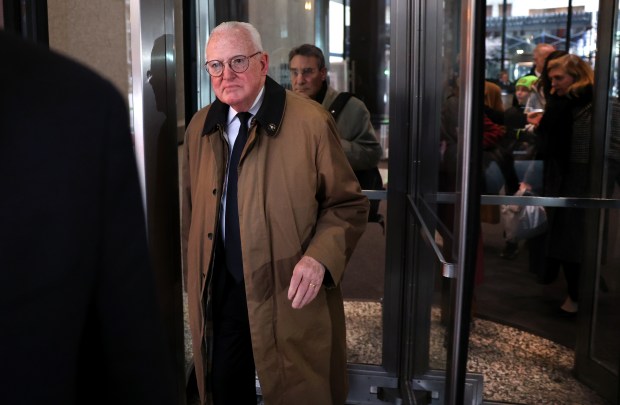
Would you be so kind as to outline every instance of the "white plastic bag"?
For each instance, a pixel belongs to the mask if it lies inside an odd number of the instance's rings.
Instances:
[[[506,240],[511,241],[516,241],[531,238],[543,234],[547,229],[547,218],[545,209],[541,206],[537,206],[501,205],[500,210],[506,236]],[[533,195],[526,191],[520,190],[514,196]]]

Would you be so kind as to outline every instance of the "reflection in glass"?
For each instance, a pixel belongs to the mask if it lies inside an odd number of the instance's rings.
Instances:
[[[598,1],[587,1],[582,4],[572,6],[571,19],[568,18],[569,2],[556,2],[553,6],[540,3],[536,4],[524,1],[512,1],[504,11],[503,7],[504,0],[487,0],[486,37],[486,78],[497,79],[502,70],[507,70],[511,82],[530,72],[533,66],[532,53],[537,43],[549,43],[557,49],[569,50],[569,52],[591,61],[595,54]],[[505,28],[505,35],[501,34]],[[570,21],[570,29],[567,28]]]
[[[460,27],[461,5],[459,1],[446,1],[439,12],[444,20],[439,26],[444,26],[440,36],[442,43],[439,47],[444,50],[441,66],[439,87],[434,90],[440,95],[439,117],[429,117],[429,120],[438,120],[440,124],[433,148],[438,153],[439,161],[431,157],[422,162],[423,167],[427,165],[437,173],[437,190],[441,193],[454,193],[458,191],[458,171],[459,160],[458,156],[459,132],[458,112],[459,104],[459,77]],[[429,346],[429,366],[436,369],[447,369],[448,326],[451,317],[450,308],[454,308],[450,301],[453,279],[442,277],[440,267],[435,267],[435,295],[430,315],[431,327]],[[456,241],[453,236],[455,231],[455,205],[451,203],[436,204],[437,224],[435,234],[435,239],[447,262],[454,262],[456,257]],[[433,124],[429,122],[427,125],[432,128]],[[421,171],[425,170],[422,166]]]
[[[591,171],[590,148],[594,138],[592,131],[593,73],[593,51],[596,29],[597,1],[585,7],[573,7],[573,14],[568,19],[568,5],[552,10],[545,9],[535,10],[527,8],[526,2],[513,2],[509,13],[501,16],[495,8],[501,1],[488,1],[494,4],[487,18],[487,80],[495,81],[500,69],[507,69],[515,86],[515,97],[511,108],[506,111],[504,146],[511,149],[521,189],[547,197],[591,197],[589,182]],[[549,232],[529,239],[507,240],[503,222],[482,224],[484,244],[484,283],[476,287],[475,324],[482,318],[516,326],[573,349],[576,344],[577,320],[576,312],[579,308],[580,275],[585,273],[585,231],[596,224],[587,223],[590,213],[581,208],[547,206]],[[536,60],[533,47],[542,43],[553,45],[556,50],[570,50],[574,55],[562,57],[564,52],[555,54],[541,80],[534,78],[522,81],[534,66],[544,65],[544,59]],[[513,400],[509,394],[486,396],[486,381],[500,379],[506,370],[494,369],[477,370],[485,373],[485,399]],[[540,361],[536,368],[552,360],[541,348],[532,346],[529,353]],[[531,93],[528,107],[518,98],[517,93],[527,90]],[[535,367],[528,364],[531,359],[524,357],[508,367]],[[575,82],[585,79],[577,85],[562,87],[562,75]],[[527,114],[536,109],[545,111],[537,121]],[[499,187],[504,186],[506,178],[496,171]],[[544,95],[538,106],[534,105],[537,95]],[[506,31],[504,37],[501,30],[504,23]],[[525,339],[515,333],[514,339]],[[518,113],[509,117],[510,110]],[[470,357],[470,368],[475,365]],[[572,29],[566,30],[569,21]]]
[[[620,210],[609,210],[605,213],[606,217],[603,242],[603,255],[600,266],[600,274],[598,280],[597,292],[595,304],[594,323],[592,341],[592,356],[604,366],[616,374],[619,372],[620,354],[620,348],[617,344],[620,340],[620,330],[618,326],[620,322],[620,302],[618,270],[620,266]],[[620,198],[620,189],[616,183],[612,196],[616,199]]]

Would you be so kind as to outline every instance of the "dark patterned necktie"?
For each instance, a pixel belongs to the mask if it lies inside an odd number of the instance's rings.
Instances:
[[[232,153],[228,167],[225,221],[225,249],[226,267],[231,274],[238,283],[243,280],[243,267],[239,224],[237,192],[238,168],[240,157],[248,137],[248,121],[251,116],[250,112],[241,112],[236,115],[240,121],[239,131],[233,147]]]

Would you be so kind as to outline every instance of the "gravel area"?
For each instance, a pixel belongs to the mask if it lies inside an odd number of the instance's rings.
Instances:
[[[575,379],[572,374],[574,352],[566,347],[517,329],[482,319],[475,319],[470,336],[468,371],[483,374],[484,379],[483,390],[484,400],[523,404],[604,405],[609,404],[593,391]],[[380,364],[382,344],[381,302],[345,301],[345,309],[347,328],[348,361],[357,363]],[[431,330],[431,365],[439,369],[445,367],[444,329],[439,320],[439,309],[434,309],[432,313]],[[186,314],[186,360],[188,364],[191,360],[191,348]]]

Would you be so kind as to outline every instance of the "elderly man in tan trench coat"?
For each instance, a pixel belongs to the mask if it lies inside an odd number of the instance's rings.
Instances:
[[[258,32],[248,23],[222,23],[212,33],[206,48],[207,66],[217,100],[194,115],[186,133],[183,161],[183,181],[182,236],[195,367],[201,403],[211,403],[213,388],[210,381],[213,365],[213,328],[211,303],[215,292],[211,280],[218,271],[216,253],[226,195],[226,175],[230,152],[230,132],[237,112],[248,111],[252,114],[248,136],[238,169],[238,212],[245,293],[252,353],[265,404],[344,404],[347,394],[345,323],[340,284],[347,261],[365,228],[369,203],[361,190],[342,150],[334,121],[320,105],[284,89],[268,77],[268,55],[263,51]]]

